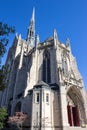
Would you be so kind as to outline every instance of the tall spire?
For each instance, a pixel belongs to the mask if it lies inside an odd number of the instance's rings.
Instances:
[[[30,22],[30,26],[28,28],[27,39],[27,43],[32,47],[36,46],[35,45],[35,8],[33,8],[32,16]]]
[[[32,16],[31,21],[35,21],[35,8],[33,8]]]

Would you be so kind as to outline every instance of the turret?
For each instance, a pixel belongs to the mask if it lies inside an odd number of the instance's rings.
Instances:
[[[30,26],[28,27],[27,40],[28,45],[30,45],[32,47],[36,46],[35,45],[35,9],[33,9],[32,17],[30,21]]]

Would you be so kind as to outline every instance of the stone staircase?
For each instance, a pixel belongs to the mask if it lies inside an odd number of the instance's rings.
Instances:
[[[87,130],[87,128],[83,127],[67,127],[66,129],[66,127],[62,130]]]

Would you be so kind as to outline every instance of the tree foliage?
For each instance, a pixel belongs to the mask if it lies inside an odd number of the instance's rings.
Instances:
[[[8,45],[9,39],[9,35],[13,33],[15,33],[15,28],[11,26],[8,25],[8,24],[0,22],[0,90],[3,90],[5,88],[6,84],[5,80],[6,72],[6,70],[7,72],[6,67],[1,67],[1,59],[4,55],[6,51],[6,46]]]
[[[8,69],[6,65],[5,67],[4,64],[0,70],[0,91],[4,90],[7,85],[8,81],[7,83],[6,77],[9,72],[8,73]]]
[[[0,129],[2,129],[5,125],[7,117],[8,113],[7,115],[7,110],[3,107],[4,108],[0,108]]]
[[[9,34],[10,34],[15,32],[15,28],[10,26],[7,24],[0,22],[0,57],[1,57],[5,54],[6,50],[6,47],[9,41],[9,36],[8,38]]]

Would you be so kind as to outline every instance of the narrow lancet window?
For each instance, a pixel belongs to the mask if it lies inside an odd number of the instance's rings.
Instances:
[[[38,104],[39,100],[39,93],[37,93],[37,97],[36,101]]]
[[[46,51],[45,49],[43,56],[43,74],[42,78],[43,76],[43,81],[47,83],[50,83],[51,81],[51,76],[50,72],[51,74],[50,69],[50,54],[47,49]]]
[[[49,94],[47,92],[46,97],[46,102],[49,103]]]

